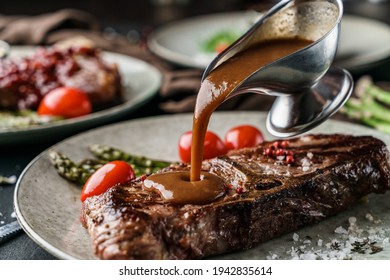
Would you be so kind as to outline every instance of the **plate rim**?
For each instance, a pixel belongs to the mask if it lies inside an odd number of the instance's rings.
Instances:
[[[10,144],[10,141],[21,136],[31,136],[38,135],[45,132],[55,131],[61,129],[65,129],[76,126],[76,127],[89,128],[94,125],[97,125],[112,118],[119,117],[124,114],[134,111],[146,103],[156,95],[162,83],[163,75],[161,71],[155,66],[141,59],[125,54],[106,51],[102,51],[102,56],[111,56],[128,60],[131,64],[135,62],[140,66],[147,67],[148,71],[153,82],[148,84],[146,88],[142,91],[143,93],[142,98],[135,96],[135,98],[119,104],[93,113],[85,116],[57,121],[51,123],[33,126],[26,128],[0,130],[0,145],[5,145]],[[19,51],[32,51],[38,47],[34,46],[14,46],[13,48]],[[131,92],[130,95],[138,94],[138,92]],[[119,71],[120,69],[120,65],[118,65]],[[129,104],[130,102],[134,104]]]
[[[25,218],[21,212],[20,206],[18,200],[18,196],[20,183],[25,174],[31,167],[36,162],[41,159],[48,150],[44,150],[31,161],[25,168],[20,175],[16,183],[13,198],[13,203],[17,221],[25,233],[39,246],[47,252],[51,254],[59,259],[66,260],[78,260],[78,259],[62,251],[47,241],[42,237],[31,227],[29,222]]]

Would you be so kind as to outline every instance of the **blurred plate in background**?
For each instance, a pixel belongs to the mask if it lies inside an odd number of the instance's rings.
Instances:
[[[134,111],[154,96],[160,88],[161,82],[161,74],[159,70],[153,66],[141,60],[129,56],[113,53],[103,52],[103,58],[109,62],[117,64],[122,78],[123,89],[123,102],[108,108],[80,117],[56,121],[51,123],[28,127],[29,128],[13,128],[0,131],[0,145],[10,144],[29,143],[44,141],[47,139],[59,139],[84,130],[119,119]],[[29,55],[34,51],[34,47],[12,47],[10,57]]]
[[[258,15],[256,12],[241,12],[214,14],[196,17],[168,24],[157,29],[152,35],[149,40],[149,47],[152,52],[169,61],[182,66],[204,69],[209,64],[216,54],[202,51],[202,43],[207,40],[218,32],[230,30],[239,34],[243,33],[247,30]],[[385,59],[390,56],[390,28],[387,24],[361,17],[345,15],[342,21],[339,49],[335,61],[335,65],[350,70],[358,69],[370,66],[371,64]]]

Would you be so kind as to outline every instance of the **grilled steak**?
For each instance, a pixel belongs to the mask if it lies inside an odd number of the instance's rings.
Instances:
[[[370,136],[357,137],[344,135],[308,135],[290,140],[288,147],[284,147],[285,154],[293,156],[295,162],[286,163],[286,157],[269,152],[282,145],[281,141],[273,143],[267,142],[258,147],[232,151],[226,156],[204,161],[203,168],[224,178],[228,187],[225,195],[212,203],[204,205],[174,205],[161,198],[159,194],[143,190],[141,179],[114,187],[101,195],[88,198],[83,204],[82,219],[90,234],[95,254],[102,259],[195,259],[242,249],[250,248],[262,242],[295,230],[303,226],[315,223],[344,210],[369,193],[383,193],[390,189],[390,171],[389,152],[383,142]],[[178,164],[161,171],[188,170],[188,165]]]
[[[114,98],[119,96],[121,89],[120,76],[116,64],[108,63],[102,59],[101,55],[98,49],[88,46],[75,46],[73,47],[60,47],[40,48],[31,56],[12,58],[7,58],[0,61],[0,109],[36,109],[44,96],[49,92],[54,89],[62,86],[78,88],[88,94],[93,105],[111,102]]]

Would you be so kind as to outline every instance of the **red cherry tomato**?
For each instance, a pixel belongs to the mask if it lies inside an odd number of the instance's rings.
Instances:
[[[113,161],[106,164],[101,167],[90,176],[84,186],[80,198],[83,202],[86,198],[104,193],[108,189],[118,184],[126,182],[135,179],[135,174],[131,166],[127,162],[123,161]]]
[[[37,111],[39,115],[48,115],[61,116],[66,118],[70,118],[82,116],[91,113],[92,109],[91,103],[86,93],[80,90],[75,88],[65,87],[61,87],[53,90],[48,93],[41,101]]]
[[[203,159],[208,159],[216,157],[220,155],[226,154],[226,149],[224,144],[222,140],[214,133],[210,131],[207,131],[205,137],[204,144],[204,148]],[[188,131],[181,136],[179,140],[179,157],[183,162],[190,163],[191,159],[192,131]]]
[[[225,145],[228,150],[241,148],[248,147],[252,147],[261,144],[264,140],[263,133],[254,126],[246,125],[241,125],[232,128],[226,133],[224,141]]]

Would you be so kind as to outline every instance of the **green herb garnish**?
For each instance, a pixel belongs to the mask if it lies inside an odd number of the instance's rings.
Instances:
[[[203,52],[211,53],[215,52],[219,52],[224,48],[228,46],[233,43],[233,42],[239,38],[239,35],[232,31],[228,30],[223,30],[216,33],[212,36],[203,42],[202,41],[201,47]]]

